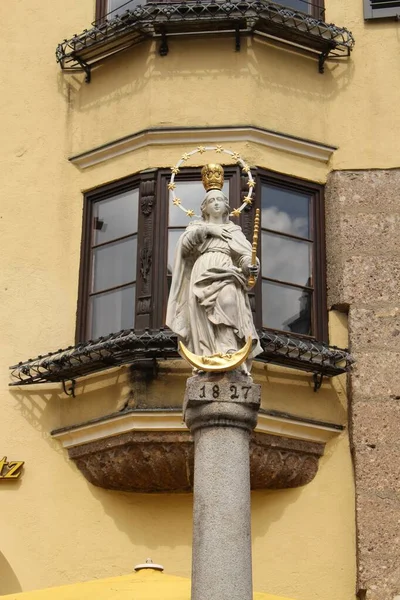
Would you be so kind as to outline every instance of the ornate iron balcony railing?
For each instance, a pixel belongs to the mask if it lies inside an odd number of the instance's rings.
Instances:
[[[164,55],[168,53],[167,37],[175,35],[190,35],[229,32],[234,34],[236,50],[240,50],[240,35],[261,35],[309,52],[318,58],[319,70],[323,73],[325,60],[329,57],[348,57],[354,45],[354,38],[349,30],[325,22],[300,11],[296,11],[267,0],[244,1],[230,0],[218,2],[214,1],[164,2],[151,2],[114,16],[99,23],[93,23],[91,29],[85,29],[81,34],[77,34],[59,44],[56,51],[56,58],[62,69],[66,71],[82,70],[86,72],[86,81],[90,81],[92,68],[101,62],[147,39],[160,38],[159,54]]]
[[[130,328],[98,339],[85,342],[19,363],[11,367],[12,386],[17,386],[48,382],[64,382],[120,365],[131,364],[144,359],[174,359],[179,358],[176,335],[166,329],[137,332]],[[348,371],[354,361],[348,351],[310,339],[268,330],[258,331],[263,351],[256,359],[265,362],[278,364],[314,373],[316,387],[318,387],[318,376],[335,376]]]

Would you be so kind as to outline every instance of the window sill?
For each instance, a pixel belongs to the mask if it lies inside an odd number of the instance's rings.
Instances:
[[[57,61],[64,71],[85,71],[86,81],[90,81],[92,69],[106,59],[148,39],[160,39],[159,53],[163,56],[168,54],[168,37],[176,35],[197,35],[229,33],[235,36],[235,50],[240,50],[240,40],[242,35],[256,35],[266,37],[275,42],[287,44],[302,52],[306,51],[318,59],[319,71],[323,73],[325,60],[330,57],[348,57],[354,45],[354,38],[348,30],[322,21],[301,12],[297,12],[267,0],[258,0],[246,2],[235,0],[226,2],[161,2],[149,3],[100,23],[93,24],[92,28],[72,37],[58,45],[56,52]]]

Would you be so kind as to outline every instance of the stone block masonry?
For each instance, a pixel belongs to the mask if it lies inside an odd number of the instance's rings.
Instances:
[[[326,189],[326,214],[328,306],[348,311],[349,321],[350,349],[357,362],[350,376],[351,439],[355,467],[359,598],[369,600],[392,600],[400,594],[400,451],[399,437],[400,417],[400,201],[400,169],[331,173]]]

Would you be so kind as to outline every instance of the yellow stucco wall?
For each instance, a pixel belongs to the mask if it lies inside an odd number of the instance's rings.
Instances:
[[[330,169],[398,167],[400,142],[393,116],[400,76],[397,23],[363,23],[361,0],[326,0],[326,20],[351,28],[357,42],[351,61],[327,64],[325,75],[318,75],[316,62],[257,41],[244,40],[241,53],[233,53],[233,39],[170,41],[170,55],[161,59],[150,42],[115,58],[95,73],[91,85],[85,85],[81,75],[62,75],[54,60],[56,43],[89,26],[95,9],[93,0],[82,0],[67,6],[60,0],[23,0],[0,4],[1,33],[0,44],[2,91],[0,102],[2,125],[0,164],[3,175],[0,228],[3,252],[0,293],[2,343],[0,347],[1,455],[27,463],[19,482],[0,481],[1,536],[0,557],[0,594],[126,573],[148,556],[164,564],[169,574],[190,576],[191,497],[184,495],[150,496],[106,492],[87,483],[48,431],[78,417],[82,421],[107,410],[127,394],[126,382],[115,385],[118,374],[101,376],[73,402],[50,386],[9,392],[7,365],[73,343],[74,337],[82,211],[82,191],[148,167],[171,165],[182,152],[179,146],[142,149],[81,172],[67,161],[68,157],[148,127],[250,124],[339,147],[328,165],[252,144],[233,146],[252,163],[317,181],[324,181]],[[328,443],[316,480],[302,489],[253,493],[254,589],[305,600],[345,600],[354,598],[355,572],[353,476],[346,431]],[[297,374],[290,380],[281,369],[260,367],[265,406],[344,423],[346,419],[345,382],[340,377],[314,395],[308,376]],[[331,342],[343,346],[341,317],[335,314]]]
[[[86,85],[77,77],[63,82],[63,89],[69,100],[69,119],[68,152],[73,155],[115,139],[149,127],[242,125],[250,124],[339,147],[327,169],[344,169],[397,167],[399,143],[393,120],[396,113],[396,95],[392,92],[399,84],[398,32],[394,22],[363,23],[363,1],[326,1],[326,20],[352,30],[357,44],[350,60],[327,62],[324,76],[318,74],[316,61],[275,47],[268,42],[245,39],[241,52],[234,53],[232,39],[169,40],[170,52],[164,60],[158,56],[156,45],[151,43],[127,52],[124,57],[108,62],[94,76],[95,85]],[[266,161],[257,147],[248,157],[259,164],[294,173],[298,171],[292,156],[292,165],[281,152]],[[158,163],[170,165],[170,156],[162,156]],[[304,177],[304,163],[298,174]],[[112,110],[118,119],[109,118]]]
[[[134,564],[148,556],[164,564],[168,573],[190,577],[192,495],[146,495],[111,492],[89,485],[49,432],[54,428],[112,413],[127,397],[129,390],[126,369],[116,369],[104,374],[86,378],[78,386],[76,399],[67,398],[57,385],[38,385],[31,389],[17,389],[8,396],[5,414],[11,428],[5,440],[9,457],[26,459],[26,468],[19,483],[2,482],[0,505],[11,508],[19,518],[5,521],[2,527],[1,593],[39,588],[129,572]],[[354,599],[355,561],[354,489],[347,430],[328,442],[317,477],[308,485],[294,490],[260,491],[252,493],[254,590],[292,597],[296,600],[330,600],[333,588],[337,599]],[[314,394],[310,375],[257,363],[254,368],[255,381],[262,383],[262,406],[266,409],[286,410],[300,416],[346,424],[346,401],[342,378],[325,382],[318,394]],[[179,404],[183,393],[184,379],[189,373],[178,360],[163,366],[169,373],[153,384],[148,397],[150,405],[162,406],[162,401]],[[338,316],[333,314],[333,341],[338,343],[346,328],[346,323],[337,323]]]

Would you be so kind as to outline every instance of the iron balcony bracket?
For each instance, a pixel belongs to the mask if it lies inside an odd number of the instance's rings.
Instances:
[[[324,51],[326,52],[322,52],[319,56],[318,63],[318,70],[320,74],[323,74],[325,69],[324,68],[325,62],[327,59],[329,55],[330,51]]]
[[[235,30],[235,51],[238,52],[240,51],[241,47],[240,28],[237,26]]]
[[[313,374],[314,388],[314,392],[316,392],[321,388],[323,381],[324,374],[322,373],[315,373]]]
[[[67,390],[66,385],[66,380],[63,379],[62,382],[63,390],[64,392],[67,396],[75,398],[76,397],[75,394],[76,380],[75,379],[71,379],[71,385]]]
[[[161,43],[159,49],[159,54],[160,56],[164,56],[168,55],[169,51],[169,50],[166,33],[165,30],[163,30],[161,36]]]
[[[84,61],[77,57],[76,59],[77,63],[81,66],[82,69],[85,73],[85,81],[86,83],[90,83],[91,81],[91,67]]]

